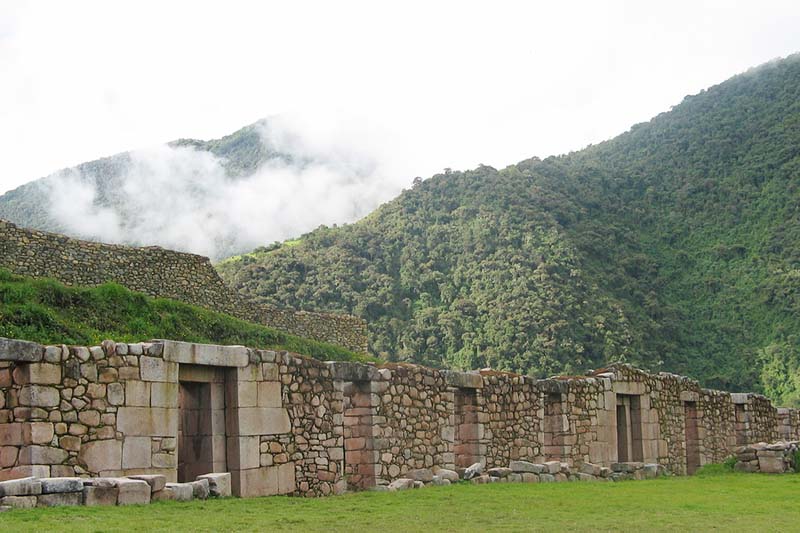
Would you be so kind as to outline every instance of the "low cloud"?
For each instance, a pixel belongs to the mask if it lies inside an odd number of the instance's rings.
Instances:
[[[101,241],[140,245],[156,245],[200,254],[216,259],[301,235],[323,224],[345,223],[357,220],[410,185],[413,175],[380,147],[391,146],[375,131],[329,121],[320,123],[296,116],[275,118],[258,124],[261,139],[268,152],[279,152],[282,156],[268,159],[249,175],[230,177],[226,171],[226,162],[210,153],[186,146],[180,147],[164,145],[130,152],[130,162],[113,181],[117,186],[100,190],[94,178],[73,169],[47,179],[51,214],[66,233]]]

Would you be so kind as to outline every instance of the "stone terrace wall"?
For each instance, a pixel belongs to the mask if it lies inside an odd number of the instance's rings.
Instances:
[[[366,322],[354,316],[292,311],[257,304],[244,299],[226,286],[206,257],[154,247],[131,247],[78,240],[61,235],[20,228],[11,223],[0,220],[0,266],[20,275],[54,278],[66,284],[92,286],[107,282],[115,282],[134,290],[153,296],[170,298],[233,315],[242,319],[266,325],[296,335],[339,345],[364,354],[367,350]]]
[[[775,410],[763,396],[700,389],[695,380],[667,374],[652,375],[625,365],[614,365],[588,376],[539,380],[513,374],[489,371],[464,373],[393,364],[380,367],[368,364],[318,361],[291,353],[165,341],[128,344],[107,341],[95,347],[46,346],[0,338],[0,480],[28,476],[120,476],[161,473],[171,481],[193,480],[199,472],[230,471],[234,494],[242,496],[285,494],[316,496],[383,485],[403,477],[426,483],[436,468],[462,469],[475,463],[504,469],[515,461],[554,465],[557,470],[659,463],[674,473],[690,473],[703,464],[722,461],[740,445],[798,433],[798,410]]]

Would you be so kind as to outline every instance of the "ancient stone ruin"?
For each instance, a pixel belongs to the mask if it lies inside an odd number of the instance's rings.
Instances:
[[[190,484],[206,473],[229,473],[231,494],[244,497],[284,494],[319,496],[359,489],[433,483],[471,477],[479,481],[554,481],[572,479],[640,479],[664,473],[691,474],[704,464],[723,461],[741,447],[752,443],[800,440],[797,410],[775,408],[764,396],[703,389],[692,379],[665,373],[654,375],[621,364],[580,377],[540,379],[498,371],[456,372],[405,364],[370,364],[318,361],[298,354],[161,340],[130,344],[107,341],[100,346],[43,346],[25,341],[0,339],[0,481],[34,476],[33,484],[50,477],[105,478],[125,485],[130,476],[162,475],[167,483]]]

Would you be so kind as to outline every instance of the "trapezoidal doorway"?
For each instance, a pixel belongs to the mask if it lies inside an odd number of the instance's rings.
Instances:
[[[180,412],[178,434],[178,482],[191,482],[199,475],[215,472],[227,472],[226,461],[224,383],[224,375],[221,370],[211,367],[203,367],[191,365],[181,365],[179,371],[179,408]]]

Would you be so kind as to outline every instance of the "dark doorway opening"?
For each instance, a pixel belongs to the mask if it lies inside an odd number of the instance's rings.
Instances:
[[[480,427],[478,421],[478,412],[477,393],[475,389],[459,388],[454,393],[455,422],[454,451],[456,467],[466,468],[477,462],[481,462],[482,456],[480,446]]]
[[[558,393],[548,393],[545,399],[544,420],[544,439],[543,454],[546,461],[562,461],[564,452],[565,423],[564,419],[562,395]]]
[[[700,447],[698,425],[698,419],[696,402],[684,402],[685,420],[686,463],[687,471],[689,475],[693,474],[700,468]]]

